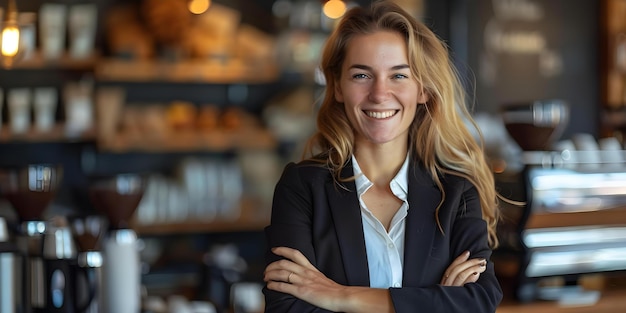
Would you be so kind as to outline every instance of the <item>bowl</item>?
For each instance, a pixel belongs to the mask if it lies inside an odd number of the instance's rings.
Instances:
[[[564,100],[542,100],[532,102],[507,104],[502,106],[500,112],[501,117],[507,131],[511,138],[519,145],[522,150],[529,151],[534,151],[551,150],[552,144],[559,139],[566,127],[569,121],[569,106]]]
[[[62,173],[62,168],[60,165],[48,164],[31,164],[29,165],[0,169],[0,192],[5,199],[13,206],[20,221],[33,221],[42,220],[43,213],[48,207],[53,200],[61,183]]]
[[[137,208],[143,196],[145,188],[145,178],[139,174],[117,174],[115,175],[92,178],[89,187],[89,197],[95,209],[106,217],[109,223],[109,228],[117,229],[129,227],[129,222]]]

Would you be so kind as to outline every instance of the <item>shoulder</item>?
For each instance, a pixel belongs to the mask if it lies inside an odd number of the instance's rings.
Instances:
[[[447,192],[451,191],[458,192],[464,192],[473,187],[473,186],[469,179],[460,174],[450,171],[438,173],[437,177],[443,188]],[[423,185],[430,185],[437,188],[434,178],[430,171],[426,169],[422,163],[418,162],[414,162],[411,166],[411,174],[412,172],[416,183]]]
[[[332,179],[331,176],[330,170],[322,163],[311,160],[305,160],[297,162],[291,162],[287,164],[284,168],[281,178],[281,182],[292,182],[297,181],[300,183],[308,181],[311,182],[324,181],[328,179]]]
[[[459,189],[465,191],[473,186],[469,179],[459,174],[451,173],[448,173],[441,175],[441,181],[445,189],[446,188],[450,188]]]

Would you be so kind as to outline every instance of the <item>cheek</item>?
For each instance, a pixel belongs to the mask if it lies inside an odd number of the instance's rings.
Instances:
[[[359,120],[357,117],[358,113],[355,109],[354,107],[348,105],[344,105],[344,111],[348,121],[351,126],[351,128],[355,128],[356,126],[360,124]]]
[[[344,99],[342,89],[339,83],[335,83],[334,93],[335,99],[337,102],[342,103],[344,102]]]
[[[408,120],[410,124],[415,118],[417,110],[417,106],[421,104],[415,104],[409,106],[407,111],[408,113]]]

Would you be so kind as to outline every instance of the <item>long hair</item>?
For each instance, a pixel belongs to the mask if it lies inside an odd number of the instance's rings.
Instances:
[[[356,7],[346,13],[326,42],[321,59],[321,67],[326,80],[326,92],[317,116],[317,131],[311,138],[305,151],[313,159],[325,164],[333,174],[336,181],[342,181],[341,172],[354,150],[354,134],[343,105],[336,101],[334,95],[335,86],[340,79],[341,69],[349,42],[354,36],[371,33],[382,30],[400,33],[406,40],[410,69],[418,84],[429,96],[427,103],[418,106],[415,119],[409,129],[409,149],[411,157],[420,162],[427,169],[442,193],[442,203],[445,198],[445,194],[440,178],[442,174],[458,175],[468,179],[477,189],[479,194],[483,219],[487,222],[489,243],[493,247],[497,246],[496,227],[498,216],[498,196],[495,189],[494,178],[485,158],[482,136],[467,107],[465,91],[449,55],[447,47],[427,26],[417,20],[397,5],[388,1],[379,1],[372,4],[370,8]],[[466,126],[466,121],[475,128],[479,136],[478,142]],[[437,224],[441,227],[438,215],[440,203],[436,215]]]

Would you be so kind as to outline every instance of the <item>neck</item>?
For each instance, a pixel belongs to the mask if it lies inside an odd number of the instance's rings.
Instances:
[[[398,172],[406,158],[408,149],[407,145],[400,146],[391,144],[382,144],[373,146],[369,145],[364,147],[362,145],[355,149],[354,154],[363,173],[373,184],[381,186],[388,186],[390,182]]]

